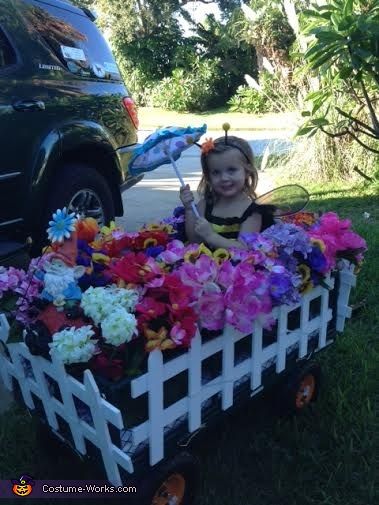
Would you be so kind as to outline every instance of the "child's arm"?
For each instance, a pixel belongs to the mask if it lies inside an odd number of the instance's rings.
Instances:
[[[182,202],[185,209],[185,229],[187,238],[190,243],[201,243],[202,241],[201,237],[196,234],[195,230],[195,226],[197,219],[192,209],[191,202],[193,202],[194,198],[193,194],[190,189],[188,184],[180,189],[180,198]],[[203,216],[205,211],[205,202],[203,199],[198,202],[197,206],[200,216]]]
[[[224,248],[235,247],[243,249],[247,248],[243,242],[239,240],[225,238],[213,231],[213,230],[209,222],[205,218],[195,219],[195,233],[203,240],[212,248]],[[241,226],[240,233],[249,233],[258,232],[261,230],[262,222],[261,214],[255,213],[253,215],[248,217]]]

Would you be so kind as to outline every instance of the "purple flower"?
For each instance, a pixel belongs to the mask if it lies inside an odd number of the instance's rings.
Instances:
[[[311,269],[317,272],[324,272],[325,270],[327,261],[326,258],[322,252],[318,247],[313,247],[312,250],[308,256],[308,262]]]
[[[293,275],[286,271],[282,273],[271,273],[269,278],[270,294],[274,305],[287,304],[291,304],[296,303],[299,299],[299,295],[298,290],[295,288],[296,280]]]
[[[165,248],[164,246],[151,246],[146,249],[145,252],[148,256],[155,258],[162,252],[166,249]]]
[[[288,254],[291,255],[296,252],[300,253],[306,258],[309,252],[311,252],[312,246],[309,238],[305,231],[299,227],[295,225],[287,223],[278,223],[263,231],[262,236],[267,239],[271,239],[277,247],[281,249]]]

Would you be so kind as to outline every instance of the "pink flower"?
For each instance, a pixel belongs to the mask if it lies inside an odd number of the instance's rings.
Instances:
[[[206,284],[206,286],[198,301],[197,308],[199,315],[199,320],[201,326],[210,330],[218,330],[223,328],[225,323],[225,307],[224,296],[219,286],[213,283]]]
[[[184,245],[181,241],[177,240],[173,240],[167,244],[166,250],[161,253],[160,254],[157,259],[161,260],[167,264],[173,264],[183,259],[185,253],[185,249]]]
[[[309,230],[309,236],[313,239],[322,240],[325,245],[325,250],[323,253],[327,259],[326,270],[329,270],[335,266],[338,253],[351,250],[357,250],[357,254],[363,250],[366,250],[367,246],[365,240],[350,229],[351,225],[351,221],[347,219],[342,221],[334,212],[330,212],[321,216],[319,223],[318,223]]]
[[[195,263],[186,262],[180,267],[178,271],[180,278],[185,285],[201,290],[203,285],[208,282],[212,282],[216,279],[217,273],[217,265],[213,259],[206,255],[202,254],[196,261]]]

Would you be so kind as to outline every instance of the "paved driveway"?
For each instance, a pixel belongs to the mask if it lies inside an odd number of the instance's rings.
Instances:
[[[180,204],[179,195],[180,184],[171,165],[163,165],[155,170],[147,173],[142,181],[132,188],[124,192],[123,199],[125,213],[123,217],[117,219],[117,223],[121,225],[128,232],[136,231],[145,223],[158,221],[171,215],[174,208]],[[291,144],[289,140],[290,132],[283,130],[273,132],[257,131],[238,132],[238,135],[248,140],[256,156],[261,156],[267,145],[270,145],[270,151],[277,151],[287,150]],[[183,153],[177,163],[185,181],[195,193],[201,177],[201,171],[199,149],[196,145]],[[273,188],[272,182],[266,173],[260,172],[257,193],[262,194]],[[141,143],[150,132],[140,132],[139,140]],[[220,135],[220,132],[207,132],[206,137],[210,136],[214,138]]]

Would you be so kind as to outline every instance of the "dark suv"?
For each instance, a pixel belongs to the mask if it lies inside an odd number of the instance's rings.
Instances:
[[[52,211],[65,206],[78,213],[96,218],[99,223],[106,223],[114,217],[123,214],[121,192],[137,182],[139,178],[128,178],[127,168],[131,147],[137,140],[138,116],[133,100],[129,97],[109,47],[94,23],[94,16],[90,11],[74,7],[70,2],[59,0],[0,0],[0,257],[10,245],[8,239],[16,234],[34,236],[39,242]]]

